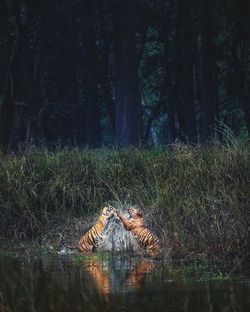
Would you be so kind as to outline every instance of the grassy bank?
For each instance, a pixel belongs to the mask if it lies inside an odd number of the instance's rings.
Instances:
[[[245,259],[248,251],[250,192],[250,146],[240,146],[226,147],[217,145],[209,148],[189,148],[185,146],[178,146],[171,152],[164,150],[108,150],[102,149],[95,151],[64,150],[55,152],[28,151],[25,155],[5,158],[0,163],[0,228],[2,237],[35,237],[44,234],[51,221],[56,218],[77,217],[85,218],[89,215],[93,215],[106,200],[119,207],[131,204],[142,206],[149,224],[160,234],[166,248],[174,255],[191,254],[201,254],[224,258],[234,258]]]

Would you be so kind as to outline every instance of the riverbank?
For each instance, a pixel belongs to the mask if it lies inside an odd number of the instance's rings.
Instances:
[[[176,146],[173,151],[160,150],[139,150],[135,149],[119,150],[62,150],[54,152],[32,150],[20,156],[12,156],[2,159],[0,166],[0,231],[3,241],[42,240],[62,232],[68,241],[77,240],[80,234],[91,225],[98,213],[102,204],[108,201],[120,210],[132,204],[140,206],[150,227],[161,237],[165,254],[173,258],[193,256],[234,261],[241,264],[247,263],[249,255],[249,220],[250,190],[249,186],[250,174],[250,149],[248,145],[236,145],[229,147],[218,145],[211,147],[198,147]]]

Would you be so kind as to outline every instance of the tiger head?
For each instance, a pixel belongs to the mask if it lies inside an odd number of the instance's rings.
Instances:
[[[131,218],[139,218],[143,217],[143,215],[140,208],[130,207],[128,210],[129,213]]]
[[[100,217],[100,221],[105,222],[106,222],[113,217],[113,216],[115,212],[115,207],[114,209],[111,205],[107,204],[102,210],[101,216]]]

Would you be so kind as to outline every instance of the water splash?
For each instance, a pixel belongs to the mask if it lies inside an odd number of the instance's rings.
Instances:
[[[110,220],[103,233],[102,237],[98,243],[97,251],[109,251],[114,253],[127,252],[134,252],[139,253],[137,252],[141,249],[137,241],[131,232],[126,230],[121,223],[118,217],[115,216]],[[128,213],[124,212],[125,216],[128,217]]]
[[[117,216],[115,216],[111,219],[110,219],[101,237],[97,242],[96,251],[101,252],[112,252],[113,254],[122,253],[131,253],[140,254],[144,252],[140,247],[137,241],[131,232],[126,230]],[[62,255],[71,255],[79,252],[75,249],[70,249],[64,242],[64,236],[61,240],[61,247],[57,254]],[[129,218],[129,214],[124,208],[120,210],[126,218]]]
[[[62,255],[67,255],[76,254],[77,252],[77,250],[75,249],[71,249],[66,246],[62,246],[60,250],[60,251],[57,252],[57,254]]]

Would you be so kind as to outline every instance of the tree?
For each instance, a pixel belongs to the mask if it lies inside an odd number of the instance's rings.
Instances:
[[[213,25],[212,12],[212,0],[202,0],[201,3],[201,12],[200,16],[201,26],[201,70],[202,100],[203,128],[203,132],[202,136],[206,139],[210,139],[214,137],[215,119],[217,112],[218,107],[217,106],[216,90],[215,75],[215,54]]]
[[[82,4],[81,17],[82,35],[80,44],[81,50],[82,67],[84,68],[83,78],[85,102],[86,106],[85,111],[85,122],[86,144],[91,147],[96,147],[100,146],[101,142],[100,115],[99,101],[98,92],[98,65],[99,65],[97,53],[96,40],[96,36],[94,28],[94,21],[95,9],[93,1],[84,1]]]
[[[113,22],[115,57],[115,80],[114,84],[115,88],[115,107],[116,111],[115,136],[116,143],[121,146],[135,145],[139,145],[142,137],[142,112],[137,69],[136,39],[135,36],[135,16],[136,12],[133,6],[134,1],[119,0],[121,1],[114,0],[112,9],[113,15]]]
[[[95,148],[104,144],[124,146],[135,145],[170,144],[177,140],[189,143],[197,143],[197,138],[201,138],[203,143],[211,142],[216,132],[215,122],[216,118],[245,138],[250,132],[250,73],[249,60],[250,42],[249,23],[250,17],[249,6],[245,0],[216,1],[200,0],[89,0],[79,1],[57,0],[51,1],[9,0],[0,2],[1,31],[0,36],[0,144],[2,152],[19,153],[19,146],[53,147],[58,145],[82,147],[86,145]]]
[[[181,0],[180,6],[182,9],[182,18],[183,36],[182,40],[183,50],[183,70],[182,79],[183,95],[183,99],[180,107],[178,112],[181,131],[184,137],[189,142],[195,142],[197,137],[196,124],[195,106],[194,99],[194,85],[193,66],[194,62],[193,57],[193,37],[191,9],[191,5],[192,1]]]

